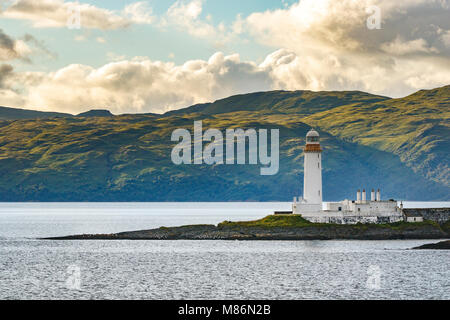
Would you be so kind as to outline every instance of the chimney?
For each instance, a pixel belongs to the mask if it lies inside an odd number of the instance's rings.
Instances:
[[[362,196],[362,202],[366,202],[366,193],[365,189],[363,189]]]
[[[297,197],[294,197],[293,199],[293,203],[296,204],[297,202]]]
[[[375,191],[376,190],[372,189],[371,194],[371,201],[376,201],[375,196]]]
[[[381,196],[380,189],[378,189],[376,199],[377,197],[377,201],[381,201]]]
[[[358,189],[357,194],[357,202],[361,202],[361,193],[360,189]]]

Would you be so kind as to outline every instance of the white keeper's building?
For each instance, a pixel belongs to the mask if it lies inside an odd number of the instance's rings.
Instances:
[[[312,130],[307,133],[306,140],[306,145],[304,151],[304,184],[303,197],[295,197],[292,208],[292,213],[302,215],[302,217],[312,222],[317,223],[353,224],[360,223],[391,223],[403,220],[402,208],[397,207],[397,202],[392,200],[388,201],[382,201],[380,191],[371,189],[370,200],[367,200],[366,190],[358,190],[356,200],[345,200],[341,202],[326,203],[323,207],[322,180],[322,150],[320,144],[320,137],[318,131]]]

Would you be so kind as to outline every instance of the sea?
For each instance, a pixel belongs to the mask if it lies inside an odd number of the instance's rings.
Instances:
[[[133,299],[186,299],[190,300],[205,299],[288,299],[450,299],[450,252],[443,250],[410,250],[414,247],[438,241],[435,240],[349,241],[132,241],[125,240],[103,241],[48,241],[39,238],[79,234],[112,233],[191,224],[216,224],[225,220],[236,221],[259,219],[276,211],[290,210],[290,203],[263,203],[0,203],[0,300]],[[450,202],[404,202],[405,208],[450,207]]]

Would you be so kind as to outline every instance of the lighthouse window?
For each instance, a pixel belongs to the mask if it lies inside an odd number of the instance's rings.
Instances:
[[[308,137],[307,140],[309,142],[318,142],[319,141],[319,137]]]
[[[320,170],[320,163],[318,163],[318,167]]]

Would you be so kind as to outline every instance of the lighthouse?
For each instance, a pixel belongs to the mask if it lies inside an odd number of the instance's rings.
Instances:
[[[304,149],[304,185],[303,200],[309,205],[318,205],[319,211],[322,207],[322,166],[321,162],[322,150],[320,144],[320,137],[318,132],[312,129],[306,134],[306,145]]]
[[[304,182],[303,197],[299,198],[295,197],[292,205],[292,213],[300,215],[305,219],[314,223],[353,224],[360,223],[391,223],[403,221],[403,209],[397,207],[397,202],[393,200],[385,201],[381,200],[380,189],[376,194],[373,188],[370,194],[370,201],[366,199],[367,194],[365,188],[357,191],[356,201],[346,199],[340,202],[327,202],[324,209],[322,205],[322,149],[320,145],[320,137],[318,131],[311,129],[306,136],[306,144],[304,150]],[[285,214],[285,212],[275,213],[276,214]]]

